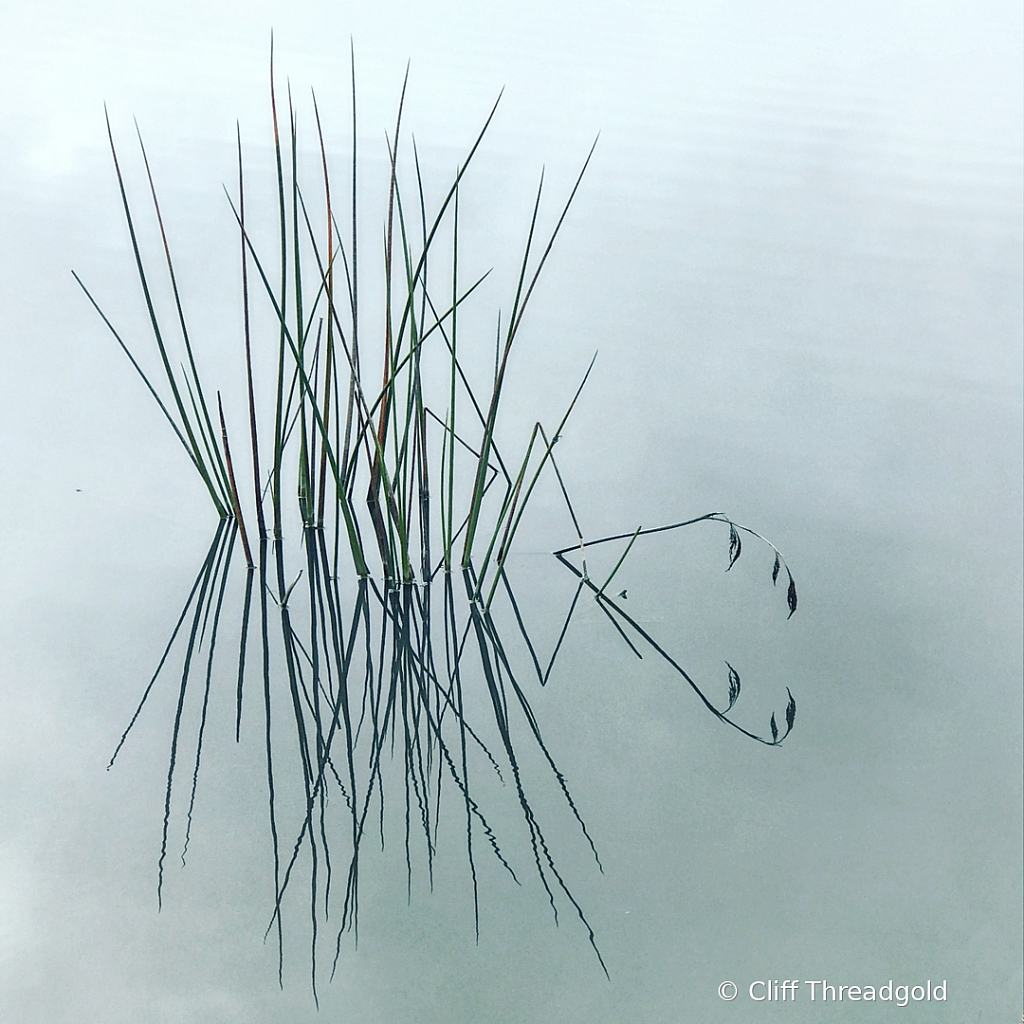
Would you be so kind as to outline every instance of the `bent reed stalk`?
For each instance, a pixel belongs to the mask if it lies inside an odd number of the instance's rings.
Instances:
[[[171,359],[172,334],[160,324],[108,115],[107,131],[132,250],[163,377],[147,374],[79,277],[74,275],[153,396],[203,482],[221,522],[166,647],[110,762],[112,767],[180,636],[185,647],[170,745],[157,890],[160,902],[189,696],[200,706],[182,860],[187,852],[214,672],[214,654],[237,535],[246,562],[235,675],[235,739],[240,741],[246,690],[257,683],[274,877],[267,932],[276,936],[278,977],[283,984],[283,904],[300,871],[307,873],[311,979],[315,997],[324,957],[322,931],[330,923],[332,976],[345,934],[358,932],[359,884],[365,842],[377,831],[382,841],[392,794],[398,788],[409,895],[417,835],[431,886],[438,839],[441,790],[453,786],[461,810],[477,940],[481,929],[477,861],[483,849],[521,883],[477,798],[480,770],[512,788],[526,831],[533,868],[556,918],[565,906],[578,918],[605,973],[593,930],[557,865],[532,802],[524,744],[545,763],[599,868],[597,850],[539,725],[494,602],[503,601],[540,685],[547,682],[584,588],[636,655],[645,643],[675,668],[714,715],[760,743],[778,746],[793,727],[796,706],[791,694],[781,737],[773,714],[770,740],[747,730],[728,717],[740,692],[739,675],[729,665],[729,705],[721,710],[673,658],[606,591],[636,541],[646,535],[708,521],[730,526],[730,569],[741,551],[739,527],[719,512],[663,527],[585,541],[553,452],[593,365],[584,374],[553,432],[536,423],[519,458],[506,459],[496,436],[510,359],[526,310],[594,151],[592,147],[546,241],[538,242],[544,175],[538,185],[509,313],[498,321],[494,374],[484,388],[471,384],[459,314],[487,275],[463,285],[459,262],[460,190],[498,107],[496,101],[438,206],[429,216],[418,154],[413,143],[414,185],[406,187],[399,172],[405,81],[389,146],[389,178],[383,240],[384,304],[377,373],[368,368],[375,349],[361,334],[356,83],[352,59],[350,211],[336,209],[319,109],[313,99],[322,188],[315,207],[300,185],[298,119],[289,88],[285,124],[280,123],[271,52],[270,91],[276,177],[278,246],[274,256],[259,251],[251,235],[239,128],[237,192],[228,196],[239,237],[251,483],[240,491],[239,445],[232,456],[223,396],[217,391],[215,424],[195,356],[148,156],[136,127],[185,360]],[[543,667],[506,573],[506,561],[537,483],[545,471],[555,475],[578,541],[554,554],[579,580],[551,657]],[[587,575],[587,548],[628,540],[608,579],[598,588]],[[286,544],[287,491],[292,487],[301,528],[301,558]],[[253,363],[273,359],[274,387],[265,405],[255,393]],[[254,336],[251,305],[260,300],[272,311],[273,337]],[[774,582],[786,567],[790,615],[797,608],[793,577],[775,547]],[[205,652],[199,697],[194,677]],[[294,741],[282,750],[284,722]],[[255,652],[249,625],[257,617]]]

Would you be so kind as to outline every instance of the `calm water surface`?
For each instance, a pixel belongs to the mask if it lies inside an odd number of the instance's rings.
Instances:
[[[746,994],[756,979],[947,985],[946,1004],[821,1007],[802,989],[786,1020],[1014,1021],[1021,1008],[1021,15],[1010,7],[900,6],[832,14],[799,5],[677,11],[560,5],[507,14],[354,13],[311,31],[317,12],[159,10],[133,20],[50,8],[18,16],[4,51],[10,108],[3,113],[0,450],[3,542],[0,686],[0,1017],[29,1022],[352,1020],[361,1022],[746,1022],[763,1011]],[[558,451],[584,531],[590,538],[721,510],[769,537],[785,551],[801,588],[793,620],[770,582],[771,558],[750,545],[727,578],[727,533],[710,529],[653,538],[621,571],[631,612],[700,676],[725,681],[723,660],[742,667],[749,721],[760,729],[791,688],[800,706],[796,732],[779,751],[753,745],[717,724],[662,664],[636,660],[592,606],[581,610],[537,711],[603,858],[603,877],[551,797],[551,841],[596,930],[612,979],[606,981],[570,915],[554,927],[544,892],[525,870],[521,889],[485,864],[479,946],[458,844],[443,851],[433,896],[419,878],[409,907],[399,843],[367,870],[360,949],[345,948],[318,1018],[308,992],[299,918],[280,992],[263,932],[268,918],[268,856],[258,743],[233,746],[227,714],[209,752],[187,870],[171,870],[162,913],[156,914],[155,877],[173,685],[161,691],[114,772],[103,768],[163,645],[216,525],[179,449],[67,272],[74,265],[135,338],[146,330],[103,138],[102,99],[126,148],[137,111],[158,170],[202,357],[218,382],[239,379],[234,240],[219,183],[230,179],[235,116],[253,147],[252,167],[266,167],[265,36],[271,22],[299,104],[312,84],[344,154],[346,38],[357,36],[367,182],[380,169],[406,55],[413,59],[408,116],[428,177],[441,188],[503,83],[502,109],[466,194],[466,262],[496,269],[480,321],[507,302],[538,173],[545,164],[553,211],[599,130],[602,140],[522,335],[505,438],[518,444],[537,417],[555,422],[595,350],[599,360]],[[554,496],[542,495],[513,570],[541,641],[551,645],[574,586],[547,552],[574,539]],[[529,856],[512,807],[494,813],[518,859]],[[740,987],[732,1003],[716,994],[726,979]]]

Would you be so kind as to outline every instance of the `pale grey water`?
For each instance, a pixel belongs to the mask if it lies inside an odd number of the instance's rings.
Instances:
[[[503,8],[324,12],[313,6],[148,5],[144,13],[54,4],[16,11],[0,44],[4,85],[0,307],[3,329],[0,516],[4,528],[0,625],[0,1019],[18,1021],[651,1022],[794,1020],[1014,1021],[1021,1010],[1021,15],[1016,5],[896,4],[850,10],[807,5],[667,8],[562,4]],[[219,183],[230,178],[235,116],[253,144],[266,141],[266,41],[271,24],[297,97],[311,86],[343,137],[348,35],[355,35],[367,153],[390,125],[406,57],[413,59],[408,117],[430,168],[446,177],[503,84],[508,88],[466,210],[479,261],[509,279],[539,168],[546,163],[552,196],[563,194],[598,129],[602,139],[523,336],[510,435],[556,416],[595,348],[600,359],[559,451],[588,537],[723,510],[782,546],[800,583],[800,609],[790,622],[753,545],[726,579],[726,537],[708,532],[653,543],[624,569],[632,609],[703,674],[742,662],[750,715],[781,709],[787,685],[799,700],[798,727],[781,751],[752,746],[717,724],[655,663],[634,659],[592,613],[581,617],[537,710],[605,862],[600,877],[569,827],[551,831],[612,972],[606,982],[571,919],[554,928],[540,886],[513,887],[494,871],[484,879],[481,942],[475,947],[462,863],[453,848],[433,897],[419,891],[407,909],[398,852],[367,885],[362,938],[314,1013],[296,938],[282,993],[263,944],[268,868],[256,750],[212,743],[188,870],[172,873],[162,914],[154,898],[170,694],[144,721],[115,773],[102,770],[160,650],[215,525],[189,467],[67,272],[75,266],[122,322],[144,326],[103,134],[103,99],[126,146],[137,112],[161,178],[195,318],[206,316],[211,372],[237,373],[238,330],[217,291],[234,288],[234,242]],[[760,978],[828,979],[840,984],[948,982],[948,1002],[905,1006],[751,1003],[746,986]],[[534,520],[519,566],[543,632],[572,583],[540,553],[572,541],[571,526],[553,504]],[[741,987],[734,1003],[716,995],[723,980]]]

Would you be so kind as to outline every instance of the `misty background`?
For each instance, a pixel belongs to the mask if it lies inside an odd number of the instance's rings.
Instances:
[[[858,985],[947,983],[947,1002],[908,1005],[773,1005],[786,1020],[1015,1021],[1021,1010],[1022,256],[1022,13],[1016,3],[622,3],[185,3],[33,3],[6,12],[0,44],[0,524],[0,1019],[37,1023],[343,1020],[369,1024],[745,1022],[768,1010],[745,996],[751,981],[792,978]],[[484,320],[509,303],[538,177],[545,168],[549,223],[599,132],[594,158],[531,305],[511,371],[507,439],[520,446],[536,418],[555,423],[596,350],[599,357],[558,453],[587,538],[721,511],[770,538],[788,557],[801,600],[791,621],[766,554],[751,542],[727,577],[728,532],[708,527],[639,543],[621,572],[631,611],[702,679],[725,681],[724,659],[743,670],[741,713],[760,731],[792,690],[799,708],[795,731],[780,750],[753,745],[714,720],[662,665],[636,659],[592,607],[575,618],[550,684],[530,697],[603,860],[603,876],[553,798],[550,838],[610,968],[606,981],[576,921],[553,922],[544,892],[526,870],[519,889],[491,863],[481,869],[481,941],[476,945],[463,851],[443,846],[434,894],[418,879],[407,907],[403,855],[395,842],[366,867],[359,949],[346,944],[318,1017],[309,992],[302,913],[295,914],[281,992],[274,949],[262,942],[273,899],[259,743],[234,744],[229,712],[212,720],[187,869],[170,868],[159,915],[155,890],[174,673],[109,773],[103,769],[161,652],[216,527],[201,486],[144,388],[69,274],[74,267],[136,349],[148,351],[147,325],[105,134],[105,102],[140,212],[146,208],[132,116],[146,138],[201,367],[229,399],[242,394],[236,232],[221,184],[234,182],[236,119],[272,225],[268,61],[273,27],[279,102],[289,81],[313,158],[312,86],[341,182],[349,152],[349,38],[355,46],[366,212],[362,272],[370,285],[386,193],[386,147],[407,62],[412,62],[404,124],[415,135],[425,175],[439,195],[504,87],[497,117],[467,179],[463,211],[467,266],[496,269],[477,302]],[[514,567],[520,598],[549,650],[574,586],[548,552],[573,542],[572,525],[554,500],[535,508]],[[529,857],[515,807],[495,815],[513,857]],[[733,1003],[717,996],[724,980],[740,987]]]

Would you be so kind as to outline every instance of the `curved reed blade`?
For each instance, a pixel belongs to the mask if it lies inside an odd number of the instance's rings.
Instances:
[[[185,409],[176,378],[171,366],[160,327],[143,262],[112,133],[109,117],[105,109],[107,131],[124,211],[140,283],[144,296],[154,337],[180,419],[180,425],[187,436],[194,463],[205,483],[219,515],[223,517],[228,513],[218,494],[197,442],[193,425]]]
[[[165,256],[170,281],[181,332],[189,363],[191,374],[190,393],[193,387],[202,410],[196,409],[196,431],[201,437],[214,465],[221,498],[227,506],[227,477],[224,462],[215,442],[216,436],[207,405],[195,361],[180,297],[167,237],[148,157],[143,142],[140,128],[136,120],[135,127],[146,172]]]
[[[232,500],[233,511],[241,536],[247,567],[251,569],[254,565],[246,531],[233,470],[227,430],[223,410],[220,391],[217,394],[218,408],[227,472]]]
[[[161,847],[158,863],[157,906],[162,909],[162,896],[164,873],[164,863],[167,851],[174,774],[176,767],[180,732],[192,660],[202,642],[200,638],[197,644],[201,624],[204,632],[208,619],[215,581],[222,559],[227,533],[223,519],[217,535],[217,550],[215,558],[207,561],[195,607],[183,665],[173,726],[165,794]]]
[[[111,769],[129,734],[135,725],[165,664],[182,625],[193,602],[208,576],[216,554],[219,549],[224,523],[224,519],[219,524],[205,559],[195,580],[155,671],[146,687],[133,715],[119,740],[107,766],[107,770]]]
[[[233,526],[228,535],[227,547],[222,565],[215,572],[215,580],[219,570],[220,584],[217,588],[217,597],[209,639],[205,683],[197,741],[190,797],[186,819],[186,831],[181,856],[182,867],[186,862],[186,856],[190,839],[198,782],[203,744],[206,727],[213,672],[213,665],[218,632],[236,533]]]

